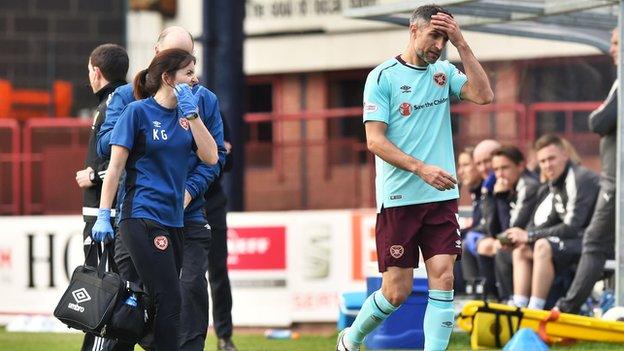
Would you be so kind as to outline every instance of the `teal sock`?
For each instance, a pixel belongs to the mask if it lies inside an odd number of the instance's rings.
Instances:
[[[356,346],[362,343],[366,335],[373,331],[378,326],[393,312],[400,306],[394,306],[382,295],[381,290],[377,290],[366,299],[361,309],[351,327],[345,335],[346,340],[355,346]]]
[[[429,290],[429,297],[424,319],[425,351],[441,351],[446,350],[454,325],[453,290],[448,291],[438,290]]]

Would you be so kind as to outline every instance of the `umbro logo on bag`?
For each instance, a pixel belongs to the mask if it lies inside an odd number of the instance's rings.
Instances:
[[[67,307],[71,309],[80,313],[82,313],[86,310],[83,306],[77,305],[80,303],[90,301],[91,299],[90,295],[88,293],[85,288],[82,288],[72,291],[72,295],[77,303],[72,303],[70,302]]]
[[[90,295],[88,293],[85,288],[81,288],[72,292],[72,294],[77,303],[81,303],[83,302],[90,301],[91,299]]]

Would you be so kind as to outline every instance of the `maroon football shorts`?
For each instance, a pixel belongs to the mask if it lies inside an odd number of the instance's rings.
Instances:
[[[458,209],[457,200],[444,201],[388,208],[383,208],[377,216],[376,227],[376,242],[379,271],[384,272],[390,267],[400,267],[405,268],[418,267],[419,257],[419,247],[425,261],[436,255],[444,254],[457,255],[458,260],[461,256],[461,239],[457,217]]]

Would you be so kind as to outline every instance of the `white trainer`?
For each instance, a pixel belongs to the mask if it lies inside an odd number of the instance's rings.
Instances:
[[[339,334],[337,339],[336,350],[337,351],[360,351],[360,347],[358,346],[354,348],[349,349],[347,345],[351,346],[349,342],[345,340],[344,340],[346,333],[350,328],[344,328]]]

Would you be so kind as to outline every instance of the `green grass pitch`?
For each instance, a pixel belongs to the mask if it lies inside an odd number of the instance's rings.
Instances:
[[[5,351],[60,351],[79,350],[82,338],[81,334],[26,333],[9,333],[0,328],[0,350]],[[299,340],[268,340],[259,334],[237,333],[234,339],[240,351],[334,351],[336,336],[303,335]],[[590,343],[580,343],[569,347],[562,346],[550,348],[553,350],[587,350],[591,351],[604,350],[624,350],[624,345],[620,344]],[[453,334],[449,350],[470,350],[469,343],[469,336],[465,333],[458,332]],[[207,341],[205,350],[216,350],[216,340],[212,334]],[[141,350],[138,346],[135,350]]]

